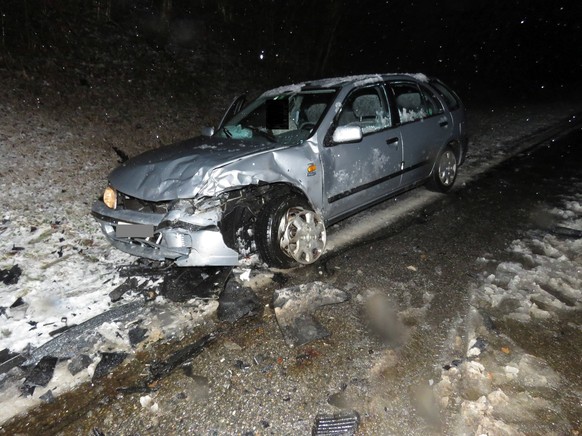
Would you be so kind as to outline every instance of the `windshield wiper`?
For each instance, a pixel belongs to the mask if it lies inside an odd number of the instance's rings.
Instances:
[[[226,126],[222,127],[221,129],[227,137],[228,138],[232,138],[232,134],[226,127]]]

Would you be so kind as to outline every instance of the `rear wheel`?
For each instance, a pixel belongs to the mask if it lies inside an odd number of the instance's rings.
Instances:
[[[442,192],[446,192],[451,189],[457,177],[458,163],[457,158],[451,147],[446,147],[438,156],[429,186],[431,189]]]
[[[269,266],[283,268],[291,267],[297,264],[310,264],[316,261],[324,251],[326,242],[326,230],[322,217],[312,209],[304,199],[296,195],[292,195],[288,197],[278,197],[268,202],[263,209],[258,217],[255,230],[257,247],[262,258]]]

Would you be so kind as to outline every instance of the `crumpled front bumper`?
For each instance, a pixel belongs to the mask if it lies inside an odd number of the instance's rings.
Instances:
[[[103,233],[111,244],[118,249],[132,255],[154,260],[172,260],[179,266],[230,266],[238,264],[238,253],[225,245],[222,235],[218,227],[218,220],[221,216],[214,211],[205,212],[188,215],[174,211],[165,214],[141,212],[121,209],[110,209],[99,199],[93,204],[92,211],[93,215],[101,225]],[[117,225],[133,224],[153,226],[153,236],[143,237],[121,237],[116,234]]]

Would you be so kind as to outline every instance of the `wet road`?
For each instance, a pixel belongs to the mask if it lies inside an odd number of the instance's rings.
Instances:
[[[472,290],[487,272],[477,259],[485,257],[500,262],[510,257],[506,247],[530,229],[550,229],[554,222],[542,211],[559,202],[561,195],[582,179],[582,135],[579,130],[555,141],[546,142],[508,161],[356,245],[333,253],[314,266],[276,274],[253,287],[264,308],[261,314],[229,326],[212,319],[175,343],[142,351],[132,363],[98,386],[82,386],[77,392],[66,395],[1,429],[0,434],[24,433],[103,434],[310,434],[316,414],[358,411],[361,434],[454,434],[452,410],[440,412],[430,388],[439,379],[443,366],[458,358],[464,349]],[[332,336],[294,349],[287,346],[281,336],[271,304],[274,289],[319,280],[350,293],[350,302],[322,308],[316,315]],[[533,336],[529,330],[501,324],[504,333],[511,334],[523,349],[542,352],[572,390],[582,391],[581,329],[565,330],[569,345],[556,341],[552,332]],[[186,365],[159,381],[148,394],[154,407],[146,399],[146,393],[121,394],[115,389],[136,383],[153,359],[161,360],[173,350],[198,339],[210,331],[220,331],[219,338]],[[570,427],[579,429],[582,406],[568,397],[571,406],[561,407]]]

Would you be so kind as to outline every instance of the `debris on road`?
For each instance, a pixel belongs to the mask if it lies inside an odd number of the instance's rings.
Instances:
[[[94,372],[92,379],[93,382],[105,376],[110,373],[114,368],[118,366],[124,361],[127,356],[127,353],[119,352],[108,352],[106,353],[101,353],[101,359],[97,365]]]
[[[20,277],[22,273],[22,270],[17,263],[9,269],[0,269],[0,281],[7,285],[17,284]]]
[[[69,329],[30,353],[27,360],[24,365],[32,365],[37,363],[44,356],[48,355],[57,357],[60,359],[70,359],[82,353],[90,351],[91,347],[97,342],[98,338],[97,328],[104,323],[114,320],[122,320],[136,316],[133,314],[145,305],[140,301],[134,301],[134,302],[119,306],[112,309]]]
[[[275,291],[273,297],[273,305],[278,324],[287,344],[292,347],[300,346],[315,340],[329,336],[330,332],[322,326],[312,314],[321,306],[346,302],[351,297],[347,293],[322,282],[312,282]]]
[[[24,395],[31,396],[37,386],[44,387],[49,383],[53,376],[55,367],[58,361],[58,358],[51,356],[44,356],[32,369],[28,376],[26,378],[21,389]]]
[[[229,280],[226,285],[220,296],[217,314],[219,320],[226,322],[233,323],[244,317],[253,316],[259,313],[261,307],[260,302],[255,294],[250,288],[241,286],[236,280]]]
[[[71,375],[75,375],[84,369],[88,368],[92,361],[91,357],[85,354],[81,354],[71,359],[67,367]]]
[[[171,355],[163,362],[156,362],[150,366],[150,376],[148,380],[148,384],[159,379],[172,372],[174,369],[200,354],[206,347],[217,339],[218,334],[214,332],[204,336],[197,341],[179,350]]]
[[[131,346],[134,347],[141,342],[146,338],[147,329],[139,327],[135,327],[128,331],[128,333],[129,341]]]
[[[161,285],[160,290],[161,295],[174,302],[184,302],[196,297],[204,299],[215,298],[222,289],[231,273],[233,267],[213,267],[191,268],[182,268],[174,267],[168,270]]]
[[[137,289],[138,285],[137,278],[131,277],[124,282],[118,286],[112,291],[108,294],[112,302],[116,302],[120,300],[126,292],[132,289]]]
[[[312,435],[316,436],[323,435],[356,435],[360,421],[360,417],[358,413],[354,411],[355,412],[329,415],[323,414],[318,414],[315,420],[315,424],[312,431]]]
[[[19,353],[14,353],[7,349],[2,349],[4,350],[0,350],[0,375],[6,373],[11,369],[22,364],[27,359]]]

